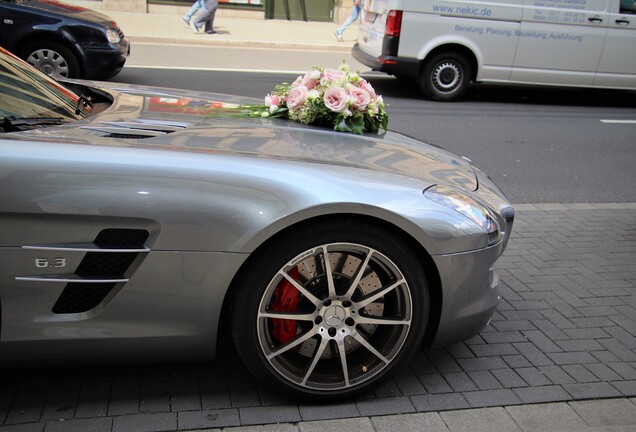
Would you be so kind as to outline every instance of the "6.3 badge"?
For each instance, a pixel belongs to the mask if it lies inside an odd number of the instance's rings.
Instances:
[[[46,258],[35,258],[35,266],[38,268],[62,268],[66,267],[66,258],[62,257],[58,257],[50,260]]]

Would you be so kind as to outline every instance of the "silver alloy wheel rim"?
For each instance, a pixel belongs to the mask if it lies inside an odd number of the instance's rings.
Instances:
[[[50,76],[54,76],[69,77],[69,67],[67,61],[62,55],[55,51],[50,49],[39,49],[28,55],[27,62],[44,73]]]
[[[462,71],[455,62],[443,62],[438,64],[433,73],[433,84],[438,90],[447,93],[453,91],[460,84],[462,77]]]
[[[335,243],[322,245],[299,254],[279,270],[266,289],[260,302],[257,323],[259,344],[264,356],[277,373],[286,380],[303,388],[321,391],[345,390],[370,380],[392,363],[401,350],[410,331],[413,307],[410,288],[401,271],[386,255],[374,249],[359,244]],[[270,309],[275,292],[281,281],[288,281],[299,293],[298,308],[294,311],[278,311]],[[292,320],[297,326],[295,337],[285,342],[278,341],[273,334],[273,320]],[[294,268],[298,270],[298,280],[289,274]]]

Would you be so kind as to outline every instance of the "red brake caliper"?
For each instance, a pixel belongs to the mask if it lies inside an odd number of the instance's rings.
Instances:
[[[273,300],[270,305],[270,310],[277,312],[291,312],[296,311],[300,295],[299,291],[287,280],[283,279],[278,285],[274,291]],[[273,328],[273,336],[281,345],[284,344],[296,336],[297,332],[297,321],[291,320],[272,318]],[[293,267],[288,273],[294,280],[299,281],[299,273],[297,267]]]

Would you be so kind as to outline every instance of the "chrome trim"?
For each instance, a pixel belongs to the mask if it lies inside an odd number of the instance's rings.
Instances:
[[[80,243],[76,244],[65,244],[64,246],[40,245],[22,246],[22,249],[29,250],[56,251],[86,252],[113,253],[145,253],[150,252],[150,248],[137,248],[133,249],[129,248],[104,248],[92,243]]]
[[[70,274],[69,274],[63,275],[53,275],[31,276],[18,276],[14,278],[17,281],[42,282],[47,283],[84,283],[88,284],[105,283],[126,283],[130,280],[127,278],[93,279]]]

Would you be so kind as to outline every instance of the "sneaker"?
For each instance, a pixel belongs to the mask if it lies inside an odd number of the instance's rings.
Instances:
[[[195,22],[190,21],[189,26],[194,33],[200,33],[200,29],[193,23]]]
[[[206,31],[207,34],[214,35],[218,34],[219,33],[213,30],[209,31]]]
[[[337,29],[335,32],[336,38],[339,40],[337,41],[343,42],[344,40],[342,33],[340,33]]]
[[[184,23],[185,27],[190,27],[190,20],[189,20],[184,17],[181,18],[183,23]]]

